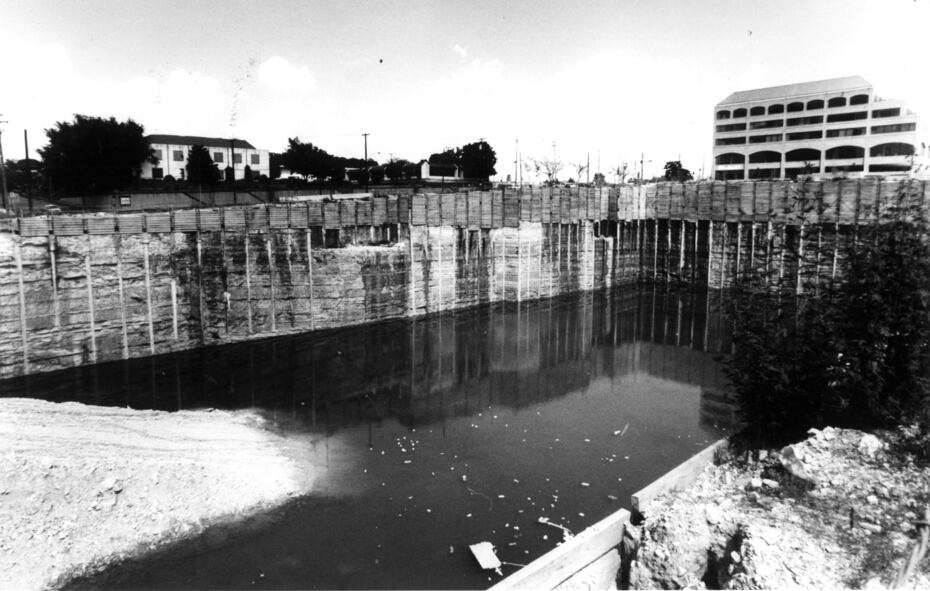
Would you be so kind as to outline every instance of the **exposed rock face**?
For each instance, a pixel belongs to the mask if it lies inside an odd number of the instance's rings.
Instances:
[[[119,233],[102,234],[26,237],[0,230],[0,378],[280,334],[344,326],[466,307],[489,302],[527,300],[598,288],[624,277],[632,281],[637,274],[625,271],[614,238],[595,238],[592,221],[569,224],[523,222],[517,227],[478,229],[456,226],[350,226],[335,229],[270,227],[228,230]],[[325,232],[338,232],[337,242],[327,245]]]
[[[763,460],[733,460],[709,468],[691,488],[657,499],[647,509],[637,555],[630,567],[630,588],[721,588],[728,589],[813,588],[860,588],[866,584],[888,586],[913,546],[917,533],[914,522],[930,502],[930,467],[915,465],[912,458],[890,455],[886,440],[856,431],[827,428],[813,431],[808,439],[773,453],[755,454]],[[926,560],[910,583],[918,588],[930,587],[930,565]]]

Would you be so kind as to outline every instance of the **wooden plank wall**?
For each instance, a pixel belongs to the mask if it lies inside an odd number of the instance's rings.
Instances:
[[[927,181],[867,178],[799,183],[788,181],[736,181],[697,183],[664,183],[642,186],[559,188],[540,187],[518,190],[379,196],[360,199],[346,199],[241,207],[182,209],[166,212],[58,215],[1,220],[0,232],[6,228],[24,236],[127,234],[232,230],[243,229],[323,227],[327,229],[412,222],[416,226],[452,226],[478,228],[518,227],[521,222],[546,223],[572,223],[603,220],[622,221],[665,219],[693,221],[768,222],[793,225],[821,223],[847,225],[872,222],[891,205],[891,196],[903,194],[930,214]]]

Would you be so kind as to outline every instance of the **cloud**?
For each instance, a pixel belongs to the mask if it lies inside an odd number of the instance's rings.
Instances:
[[[468,52],[467,49],[456,43],[452,46],[452,50],[461,57],[462,60],[467,59]]]
[[[296,66],[286,59],[279,56],[274,56],[265,61],[259,66],[258,79],[266,88],[274,92],[305,94],[317,90],[318,83],[307,66]]]

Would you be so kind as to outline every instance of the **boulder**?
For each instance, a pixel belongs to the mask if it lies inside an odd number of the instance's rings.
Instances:
[[[885,446],[878,438],[871,434],[865,434],[860,440],[858,444],[858,449],[861,454],[870,457],[874,457],[878,451],[879,451]]]

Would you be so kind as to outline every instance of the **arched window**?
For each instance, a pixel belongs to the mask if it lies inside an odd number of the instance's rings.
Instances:
[[[826,151],[826,159],[830,160],[833,159],[847,159],[860,158],[864,156],[865,151],[863,147],[855,146],[840,146],[831,148]]]
[[[819,99],[808,101],[806,106],[807,110],[815,110],[824,108],[824,101]]]
[[[784,111],[784,105],[778,104],[774,104],[776,105],[770,105],[768,108],[768,114],[776,114],[783,113]]]
[[[889,156],[912,156],[915,152],[913,144],[898,142],[890,143],[880,144],[870,148],[870,156],[874,157]]]
[[[787,152],[785,159],[789,162],[819,162],[821,158],[821,154],[819,150],[808,148],[802,148]]]
[[[725,119],[729,119],[730,117],[730,111],[728,110],[721,110],[716,113],[716,118],[719,120]]]
[[[757,107],[752,107],[750,110],[750,116],[755,116],[764,115],[765,113],[765,108],[761,106],[755,106]]]
[[[747,115],[747,109],[743,108],[739,108],[734,110],[732,114],[733,118],[737,118],[746,117]]]
[[[779,163],[781,160],[781,153],[774,151],[762,151],[754,153],[749,156],[749,163]]]
[[[745,163],[745,157],[743,154],[735,153],[725,153],[716,157],[715,161],[717,165],[736,164],[741,164]]]
[[[792,102],[787,105],[787,112],[799,112],[804,110],[804,102]]]
[[[849,105],[854,105],[867,104],[869,101],[869,96],[865,94],[859,94],[861,95],[856,95],[850,98]]]
[[[844,107],[847,103],[846,97],[834,97],[828,100],[828,108]]]

